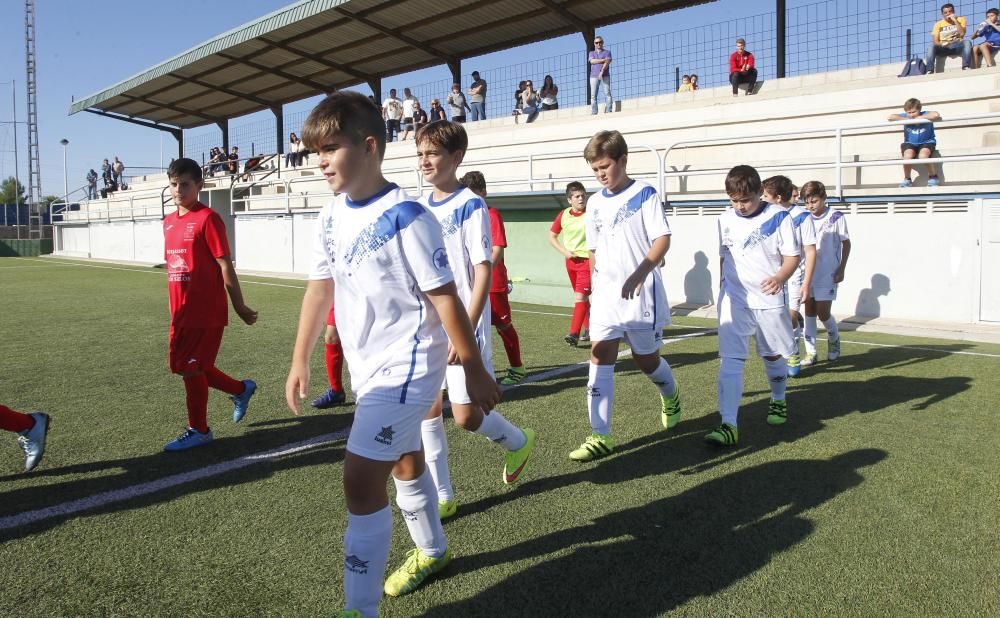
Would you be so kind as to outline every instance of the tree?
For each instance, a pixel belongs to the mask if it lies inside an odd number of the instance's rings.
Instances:
[[[49,207],[53,202],[61,200],[61,198],[53,195],[48,195],[41,198],[44,205],[44,210],[48,210]]]
[[[27,201],[25,195],[25,187],[17,181],[15,177],[12,176],[0,182],[0,204],[7,204],[24,203]]]

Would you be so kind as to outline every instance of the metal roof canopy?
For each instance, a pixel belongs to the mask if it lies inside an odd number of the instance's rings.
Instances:
[[[458,76],[462,59],[577,32],[590,39],[596,27],[714,1],[704,0],[303,0],[222,34],[145,71],[71,104],[69,114],[85,111],[167,131],[181,139],[181,130],[212,124],[225,128],[230,118],[270,109],[280,118],[280,105],[367,82],[379,94],[382,78],[444,63]]]

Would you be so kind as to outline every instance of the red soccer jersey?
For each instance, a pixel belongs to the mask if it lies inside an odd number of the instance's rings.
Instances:
[[[492,207],[488,207],[490,222],[492,241],[493,246],[507,247],[504,224],[502,217],[499,211]],[[508,290],[508,272],[502,259],[493,265],[491,284],[490,292],[502,292],[506,293]]]
[[[215,259],[231,255],[225,227],[220,216],[202,203],[198,203],[182,217],[177,211],[168,215],[163,221],[165,245],[165,258],[168,274],[168,290],[172,326],[180,328],[205,328],[222,327],[228,325],[228,307],[227,296],[221,269]]]

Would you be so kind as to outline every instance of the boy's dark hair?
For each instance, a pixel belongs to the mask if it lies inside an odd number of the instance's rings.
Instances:
[[[482,172],[474,170],[475,171],[470,171],[463,175],[459,182],[477,194],[486,192],[486,183],[485,178]]]
[[[585,160],[590,163],[606,157],[614,160],[618,160],[623,156],[628,154],[628,147],[624,138],[621,133],[615,130],[605,130],[597,133],[592,137],[585,148],[584,153]]]
[[[336,134],[343,135],[355,145],[360,144],[370,137],[375,138],[379,160],[383,159],[386,146],[386,128],[380,111],[364,94],[348,91],[340,91],[328,96],[311,111],[302,129],[300,139],[310,151],[319,152],[327,139]]]
[[[954,12],[954,5],[951,3],[946,3],[941,6],[941,12],[942,12],[947,8],[951,8]]]
[[[468,136],[462,124],[444,120],[439,120],[421,126],[414,135],[414,140],[417,145],[425,141],[444,149],[451,153],[468,150]]]
[[[730,196],[736,196],[754,198],[759,197],[761,193],[761,179],[756,169],[748,165],[740,165],[732,168],[727,175],[725,182],[725,187],[726,193]]]
[[[195,161],[189,158],[179,158],[172,161],[169,165],[167,172],[168,179],[175,179],[187,174],[194,182],[201,182],[203,178],[201,166]]]
[[[825,199],[827,196],[825,185],[819,181],[809,181],[802,186],[800,193],[803,200],[807,200],[812,197],[817,196]]]
[[[993,14],[995,14],[1000,15],[1000,9],[996,8],[991,8],[986,11],[986,15]]]
[[[915,98],[910,98],[904,102],[903,107],[904,111],[918,110],[918,111],[922,109],[922,105],[921,101]]]
[[[781,175],[766,178],[762,183],[762,188],[768,193],[776,197],[782,202],[786,202],[790,201],[792,193],[795,187],[791,180],[785,176]]]
[[[685,78],[690,79],[690,75],[686,74],[682,76],[682,80],[683,79]]]
[[[583,192],[586,196],[586,191],[584,186],[581,182],[577,181],[573,181],[568,183],[566,187],[566,196],[568,199],[573,192]]]

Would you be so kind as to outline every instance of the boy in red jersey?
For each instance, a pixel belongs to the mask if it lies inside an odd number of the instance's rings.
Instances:
[[[503,343],[510,366],[505,377],[499,380],[500,384],[506,386],[518,384],[525,378],[526,374],[521,356],[519,336],[513,325],[509,300],[508,273],[505,266],[504,253],[507,246],[503,217],[497,209],[487,205],[490,222],[492,242],[492,257],[493,267],[490,292],[491,322],[496,329]],[[486,182],[483,174],[477,170],[466,173],[459,182],[484,200],[487,196]]]
[[[583,184],[575,180],[567,185],[566,196],[569,207],[560,211],[550,229],[549,244],[566,258],[566,268],[575,296],[575,302],[569,334],[563,339],[571,346],[576,347],[579,342],[589,343],[589,326],[591,283],[591,271],[586,243],[586,217],[587,195]]]
[[[177,210],[165,217],[163,223],[171,320],[169,344],[169,365],[172,372],[184,377],[188,415],[188,429],[164,447],[166,451],[179,451],[209,443],[214,438],[207,424],[208,387],[228,393],[234,403],[233,421],[238,423],[246,413],[249,401],[257,387],[252,380],[237,381],[214,367],[224,329],[228,322],[227,292],[237,314],[249,326],[257,321],[257,312],[245,305],[238,279],[233,266],[224,223],[219,215],[197,200],[203,184],[201,169],[197,162],[185,157],[171,162],[167,172],[170,188]]]
[[[0,405],[0,429],[19,434],[17,439],[25,455],[25,471],[30,471],[36,467],[44,455],[47,434],[50,424],[48,415],[41,412],[26,414],[15,411],[3,405]]]

